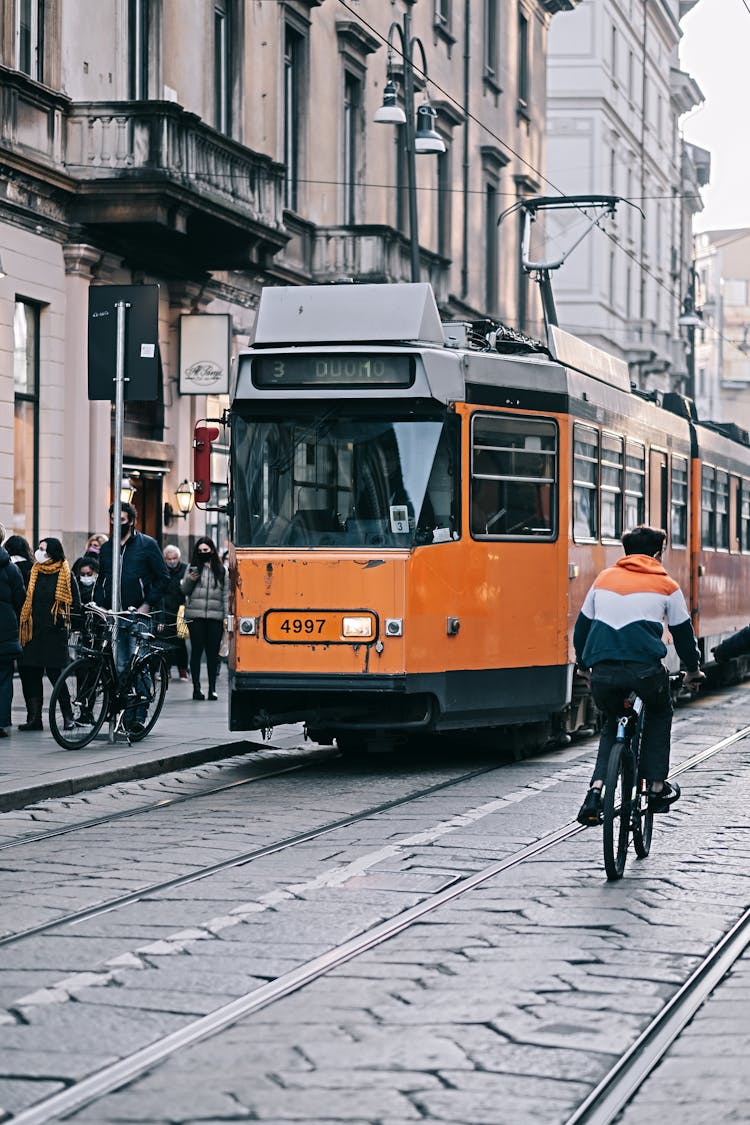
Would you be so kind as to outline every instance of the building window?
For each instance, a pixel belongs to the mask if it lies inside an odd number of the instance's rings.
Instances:
[[[476,538],[530,538],[550,540],[554,538],[556,525],[557,447],[557,426],[553,421],[503,416],[476,415],[472,422],[471,534]]]
[[[304,53],[304,38],[287,24],[285,35],[284,78],[284,152],[285,174],[285,206],[292,210],[298,210],[299,204],[300,149],[301,142],[300,131],[300,116]]]
[[[617,84],[618,72],[618,38],[617,27],[613,23],[611,30],[611,76],[615,84]]]
[[[573,492],[573,534],[576,541],[598,539],[599,449],[599,435],[595,429],[577,424],[574,429]]]
[[[529,22],[525,15],[519,11],[518,20],[518,57],[517,61],[518,99],[518,105],[520,109],[527,110],[530,98],[529,37]]]
[[[14,482],[13,531],[36,543],[38,535],[39,429],[39,366],[40,306],[18,298],[15,303],[13,328],[14,332],[14,443],[13,466]]]
[[[601,538],[619,539],[622,534],[623,498],[623,438],[610,434],[602,434],[601,482]]]
[[[231,29],[230,14],[227,0],[215,0],[214,15],[214,125],[217,131],[227,134],[231,133]]]
[[[438,155],[437,162],[437,248],[440,255],[447,258],[451,257],[452,182],[451,153],[451,148],[446,144],[446,151]]]
[[[684,458],[673,456],[672,461],[670,520],[670,543],[672,547],[685,547],[687,543],[688,491],[688,462]]]
[[[43,61],[44,53],[44,0],[18,0],[16,10],[16,26],[15,30],[16,48],[16,68],[39,82],[43,81],[44,75]]]
[[[487,183],[485,187],[485,304],[487,312],[492,312],[498,308],[498,237],[498,189],[496,183]]]
[[[350,225],[356,222],[356,207],[357,187],[359,176],[359,150],[361,134],[362,83],[356,76],[347,71],[345,75],[344,90],[344,223]]]
[[[624,524],[626,529],[632,529],[643,524],[645,517],[645,448],[642,444],[629,441],[626,446],[625,473]]]
[[[149,86],[149,43],[150,35],[149,0],[129,0],[129,96],[131,100],[144,100],[148,98]]]
[[[484,40],[485,62],[485,75],[496,80],[498,76],[498,0],[484,0]]]
[[[451,24],[451,0],[435,0],[435,24],[446,30],[450,30]]]

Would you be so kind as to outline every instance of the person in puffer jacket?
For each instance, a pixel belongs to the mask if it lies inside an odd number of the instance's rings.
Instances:
[[[711,650],[718,663],[726,662],[736,657],[750,653],[750,625],[748,625],[720,643],[720,644]]]
[[[203,535],[196,542],[190,564],[180,584],[186,596],[185,607],[185,619],[190,633],[191,647],[190,667],[193,684],[193,700],[202,700],[206,698],[201,689],[200,679],[202,658],[205,650],[208,675],[208,700],[217,700],[216,682],[219,659],[219,652],[228,606],[228,576],[213,540]]]
[[[706,677],[700,670],[700,653],[683,593],[660,563],[667,533],[661,529],[641,525],[621,536],[626,555],[599,575],[586,596],[575,625],[573,639],[578,666],[590,680],[593,699],[604,715],[599,749],[590,787],[577,818],[580,824],[593,825],[600,823],[603,783],[623,701],[633,690],[643,699],[646,711],[641,747],[641,770],[648,782],[650,810],[665,813],[680,796],[680,787],[666,780],[669,769],[672,705],[668,673],[662,662],[668,651],[661,635],[666,620],[678,655],[687,670],[686,686],[695,687]]]

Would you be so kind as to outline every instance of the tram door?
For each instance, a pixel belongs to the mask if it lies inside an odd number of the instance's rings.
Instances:
[[[650,453],[649,510],[649,521],[652,526],[669,531],[668,513],[668,460],[666,452],[652,449]]]

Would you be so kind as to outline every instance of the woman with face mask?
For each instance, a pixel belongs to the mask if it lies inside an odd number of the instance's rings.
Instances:
[[[186,596],[185,617],[189,629],[191,644],[190,668],[193,682],[193,700],[202,700],[206,698],[201,689],[200,681],[202,657],[205,650],[208,676],[208,700],[217,700],[216,683],[220,647],[228,605],[228,581],[226,571],[213,540],[205,535],[197,540],[189,566],[181,582],[181,587]]]
[[[79,587],[81,604],[85,605],[92,601],[95,586],[99,572],[99,559],[93,555],[86,554],[77,559],[71,569]]]
[[[19,731],[43,730],[42,718],[43,702],[43,677],[45,672],[50,683],[54,685],[62,669],[69,662],[68,643],[72,615],[80,614],[80,598],[78,585],[66,560],[61,542],[52,536],[41,539],[34,553],[35,561],[30,574],[27,591],[20,618],[19,636],[23,651],[19,667],[29,714],[28,721],[18,727]],[[65,704],[61,702],[65,729],[71,729],[74,723],[69,700]]]

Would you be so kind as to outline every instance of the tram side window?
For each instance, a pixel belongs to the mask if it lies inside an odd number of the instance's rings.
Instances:
[[[687,543],[688,511],[688,464],[686,459],[673,455],[672,462],[671,493],[670,504],[670,546],[675,547],[685,547]]]
[[[577,424],[574,428],[573,487],[573,534],[576,541],[598,539],[599,434],[595,429]]]
[[[750,481],[743,479],[738,492],[738,504],[739,508],[738,519],[738,523],[740,538],[740,549],[744,552],[750,552]]]
[[[626,530],[642,525],[645,519],[645,446],[639,443],[628,441],[626,448],[625,471],[624,525]]]
[[[474,537],[553,539],[556,528],[557,428],[556,423],[536,419],[500,416],[476,415],[472,427],[471,532]]]
[[[716,471],[713,467],[704,465],[702,469],[701,484],[701,543],[704,548],[716,548]]]
[[[623,496],[623,438],[604,433],[602,437],[601,480],[601,534],[603,539],[619,539],[622,534]]]
[[[717,471],[716,476],[716,547],[720,550],[729,550],[729,478],[726,472]]]

